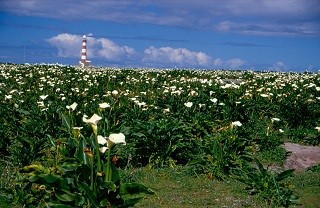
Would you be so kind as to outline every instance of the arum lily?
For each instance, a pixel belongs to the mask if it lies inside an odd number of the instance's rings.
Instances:
[[[43,100],[44,100],[49,96],[47,95],[42,95],[39,97]]]
[[[120,133],[116,134],[110,134],[108,140],[115,144],[121,144],[126,145],[125,136],[123,133]]]
[[[236,121],[231,123],[231,127],[233,128],[233,126],[238,126],[238,127],[242,126],[242,123],[240,121]]]
[[[271,120],[272,122],[276,121],[280,121],[280,119],[278,118],[272,118]]]
[[[219,100],[216,98],[211,98],[210,101],[214,103],[215,103]]]
[[[188,102],[183,104],[185,105],[185,106],[189,108],[192,107],[193,103],[192,102]]]
[[[98,121],[102,119],[102,117],[101,117],[96,114],[94,114],[89,120],[86,115],[85,117],[84,115],[83,119],[83,123],[84,122],[90,125],[91,125],[92,128],[95,135],[97,135],[97,125]]]
[[[75,102],[71,105],[70,106],[66,106],[67,109],[70,110],[74,111],[78,104]]]
[[[101,103],[100,105],[99,103],[99,108],[103,109],[108,108],[111,106],[107,103]]]
[[[12,95],[5,95],[5,100],[13,98],[12,97]]]

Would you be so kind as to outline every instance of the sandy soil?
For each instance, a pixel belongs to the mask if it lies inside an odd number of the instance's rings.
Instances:
[[[284,143],[284,148],[289,152],[289,156],[288,156],[284,165],[285,170],[286,169],[296,169],[297,172],[303,171],[309,167],[316,165],[320,163],[320,147],[318,146],[306,146],[293,143]]]

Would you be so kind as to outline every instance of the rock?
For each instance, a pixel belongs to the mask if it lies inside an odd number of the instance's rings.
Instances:
[[[306,146],[293,143],[286,143],[285,142],[284,147],[289,154],[284,165],[284,169],[294,169],[298,172],[300,172],[306,169],[315,165],[320,164],[320,147],[316,146]]]

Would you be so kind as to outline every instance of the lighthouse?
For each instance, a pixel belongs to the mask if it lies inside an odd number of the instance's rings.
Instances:
[[[91,61],[87,60],[87,51],[86,47],[87,43],[87,39],[85,35],[83,35],[82,45],[81,54],[81,60],[79,62],[80,66],[83,67],[90,65]]]

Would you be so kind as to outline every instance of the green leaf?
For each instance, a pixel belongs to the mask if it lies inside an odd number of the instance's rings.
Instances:
[[[66,205],[62,204],[57,204],[50,202],[48,204],[49,207],[56,208],[73,208],[73,206]]]
[[[71,129],[70,121],[68,117],[64,114],[59,114],[61,115],[62,123],[62,127],[66,128],[69,132]]]
[[[77,151],[76,154],[78,155],[76,155],[79,160],[84,164],[87,165],[89,160],[88,156],[84,151],[84,150],[86,147],[86,142],[84,138],[82,137],[80,137],[80,139]]]
[[[81,182],[78,184],[81,189],[85,192],[88,197],[90,201],[95,207],[99,207],[99,205],[97,201],[96,196],[94,194],[93,190],[91,190],[91,189],[88,185],[83,182]]]
[[[288,177],[292,176],[295,170],[296,169],[288,169],[290,170],[286,170],[280,173],[275,177],[276,181],[280,181]]]
[[[46,175],[41,175],[41,176],[45,181],[49,183],[53,183],[60,179],[60,177],[56,175],[48,174],[44,174]]]
[[[100,202],[100,206],[103,207],[109,207],[110,206],[110,202],[106,199],[104,199]]]
[[[70,202],[75,200],[75,196],[73,194],[69,193],[65,193],[60,195],[61,194],[55,193],[55,196],[61,201]]]
[[[30,112],[22,109],[16,109],[16,111],[22,114],[26,115],[30,115]]]
[[[111,181],[107,182],[103,182],[100,187],[102,189],[108,188],[107,189],[109,190],[107,191],[111,191],[115,192],[117,188],[117,186]]]
[[[49,140],[54,147],[56,146],[56,142],[55,141],[51,136],[47,134],[46,136],[50,139]]]
[[[80,166],[77,164],[62,164],[64,165],[60,165],[59,168],[61,168],[63,172],[68,172],[78,170],[76,169]]]
[[[152,189],[148,188],[145,186],[139,183],[124,183],[126,184],[122,184],[120,188],[120,195],[130,195],[143,193],[148,194],[154,194],[154,191]]]
[[[37,181],[40,177],[37,175],[35,175],[30,177],[27,179],[31,182],[33,182]]]
[[[142,137],[146,137],[143,133],[137,132],[139,133],[132,133],[133,136]]]

